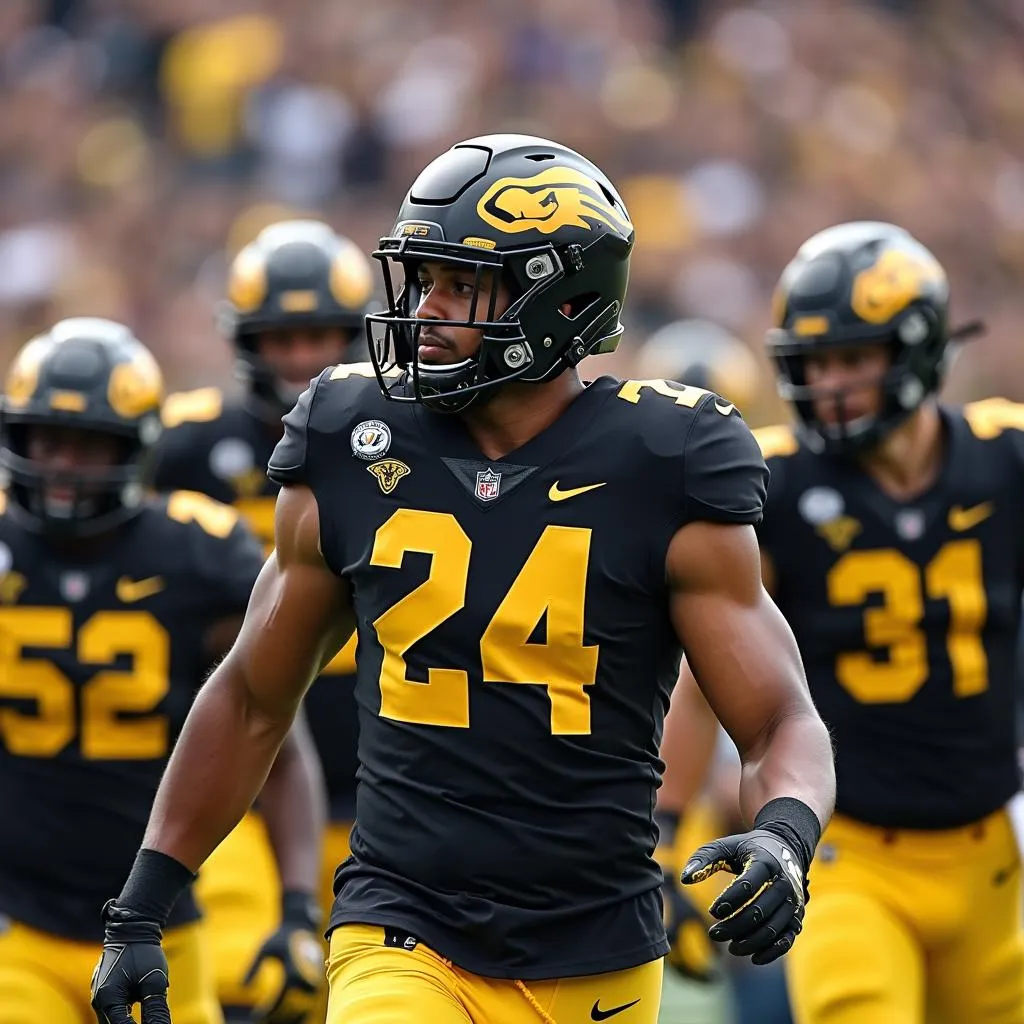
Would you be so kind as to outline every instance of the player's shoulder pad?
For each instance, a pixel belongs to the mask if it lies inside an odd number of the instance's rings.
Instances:
[[[1024,405],[999,397],[995,397],[967,404],[962,408],[963,415],[972,433],[981,440],[990,440],[1010,431],[1020,434],[1024,432]]]
[[[234,507],[220,502],[200,492],[187,490],[176,490],[160,496],[156,499],[166,519],[174,524],[179,524],[192,533],[209,538],[213,541],[225,541],[237,531],[244,531],[246,528],[240,514]]]
[[[697,402],[685,441],[684,453],[685,495],[684,521],[700,520],[725,523],[757,524],[761,521],[767,492],[769,473],[760,449],[749,427],[735,407],[717,395],[709,393]]]
[[[171,430],[187,423],[206,423],[216,421],[224,414],[224,394],[218,387],[205,387],[199,389],[171,394],[164,401],[161,412],[162,423],[165,430]]]
[[[353,363],[327,367],[300,396],[291,411],[283,417],[284,435],[275,448],[268,465],[268,476],[275,483],[282,485],[306,482],[310,455],[310,438],[316,434],[329,435],[349,430],[352,422],[372,414],[371,407],[382,399],[375,371],[371,363]]]
[[[645,435],[650,450],[676,464],[663,469],[676,477],[680,461],[684,488],[682,522],[694,520],[756,524],[761,518],[768,475],[764,460],[749,428],[734,405],[710,391],[671,380],[624,380],[618,389],[616,397],[644,409]]]

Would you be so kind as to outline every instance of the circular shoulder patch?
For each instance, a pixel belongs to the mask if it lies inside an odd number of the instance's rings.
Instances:
[[[368,461],[372,461],[383,457],[389,450],[392,438],[390,429],[383,421],[370,420],[359,423],[353,430],[351,436],[351,446],[353,454],[357,457]]]
[[[811,487],[801,495],[798,501],[798,509],[802,517],[812,525],[820,525],[835,519],[844,513],[845,503],[842,495],[836,490],[831,487]]]

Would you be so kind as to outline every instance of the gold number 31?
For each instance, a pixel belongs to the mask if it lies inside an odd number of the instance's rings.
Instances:
[[[907,556],[894,549],[848,552],[831,569],[827,578],[829,603],[834,606],[862,605],[871,593],[882,594],[883,604],[864,610],[864,631],[867,647],[888,649],[888,660],[880,663],[865,651],[841,653],[836,660],[837,680],[861,703],[900,703],[910,700],[925,682],[929,675],[927,637],[919,626],[924,616],[924,598],[947,600],[950,614],[947,644],[955,696],[968,697],[982,693],[988,688],[988,664],[981,634],[987,615],[987,601],[983,582],[981,548],[977,539],[967,539],[946,543],[922,571]]]

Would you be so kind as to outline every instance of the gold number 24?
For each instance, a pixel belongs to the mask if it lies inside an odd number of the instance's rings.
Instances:
[[[26,648],[68,648],[72,645],[74,627],[71,609],[56,607],[0,607],[0,698],[31,701],[37,706],[34,713],[0,706],[0,741],[17,757],[55,758],[78,734],[82,756],[88,759],[155,759],[167,754],[170,732],[166,716],[150,714],[169,689],[170,644],[166,629],[148,612],[100,611],[83,624],[77,634],[77,657],[81,663],[110,666],[119,655],[130,655],[134,661],[131,670],[99,670],[81,689],[81,725],[77,721],[75,684],[49,660],[23,656]]]
[[[483,681],[545,686],[551,703],[550,728],[555,735],[586,735],[591,732],[590,699],[586,687],[595,683],[599,646],[583,644],[585,595],[591,536],[590,529],[548,525],[481,636],[480,653]],[[408,680],[405,656],[411,647],[465,606],[472,542],[452,514],[400,508],[377,531],[369,564],[399,569],[407,551],[431,555],[428,578],[373,621],[384,654],[380,676],[381,716],[399,721],[457,728],[469,728],[469,674],[461,668],[429,667],[427,684]],[[532,633],[546,614],[546,642],[529,643]]]
[[[878,662],[866,651],[840,653],[836,660],[836,679],[861,703],[901,703],[910,700],[929,677],[927,638],[921,628],[925,597],[948,601],[950,620],[946,646],[952,670],[954,695],[963,698],[983,693],[988,687],[987,658],[981,635],[987,617],[987,602],[983,579],[981,548],[978,539],[965,539],[946,543],[922,571],[905,555],[894,549],[847,552],[827,573],[828,600],[832,606],[862,605],[871,593],[882,594],[883,604],[864,610],[864,633],[867,647],[888,649],[888,661]]]

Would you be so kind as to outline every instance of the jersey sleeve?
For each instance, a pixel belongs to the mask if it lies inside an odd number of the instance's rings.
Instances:
[[[769,473],[760,449],[749,428],[735,408],[710,394],[698,407],[689,426],[684,446],[684,502],[682,522],[701,521],[756,525],[761,521],[766,497]]]
[[[270,480],[280,486],[309,483],[309,445],[310,419],[316,394],[320,384],[333,368],[328,368],[300,395],[295,405],[282,419],[284,434],[276,446],[268,463],[267,474]]]
[[[783,499],[787,484],[787,464],[798,451],[799,445],[791,428],[783,425],[758,428],[753,434],[769,469],[769,487],[762,520],[757,526],[759,543],[766,553],[770,553],[781,545],[786,528],[786,517],[782,510]]]

